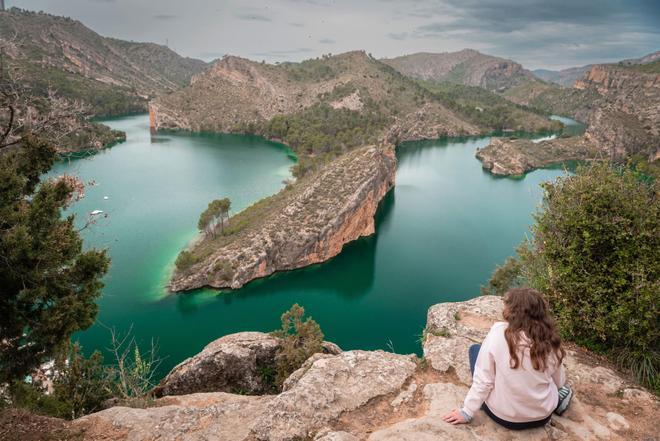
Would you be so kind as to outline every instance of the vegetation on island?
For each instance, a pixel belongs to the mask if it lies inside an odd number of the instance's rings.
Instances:
[[[565,338],[607,355],[621,366],[630,369],[639,381],[660,392],[660,310],[660,204],[654,183],[629,168],[620,168],[601,163],[579,169],[576,175],[564,177],[544,185],[545,193],[541,210],[535,216],[535,223],[532,228],[533,237],[518,248],[517,257],[508,259],[503,266],[497,268],[484,292],[498,294],[505,292],[509,286],[529,285],[542,291],[548,300]]]
[[[231,205],[231,201],[227,197],[222,199],[216,199],[209,203],[207,208],[200,216],[198,223],[198,229],[203,232],[208,236],[215,236],[218,224],[219,223],[221,231],[220,234],[224,234],[225,221],[229,216],[229,212]]]

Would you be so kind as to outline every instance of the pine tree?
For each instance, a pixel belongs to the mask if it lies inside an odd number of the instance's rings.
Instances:
[[[65,351],[74,332],[87,328],[93,323],[97,313],[96,300],[103,286],[101,279],[108,269],[109,259],[104,251],[98,250],[83,251],[81,238],[74,224],[74,215],[62,218],[62,210],[72,201],[75,189],[70,180],[65,179],[40,181],[40,177],[51,168],[56,156],[55,149],[47,143],[33,136],[25,135],[17,148],[0,148],[0,383],[22,378],[42,362]]]

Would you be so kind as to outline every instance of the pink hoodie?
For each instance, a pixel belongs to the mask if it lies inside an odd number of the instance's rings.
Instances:
[[[510,358],[509,351],[504,332],[508,326],[508,322],[497,322],[492,326],[481,347],[476,363],[472,385],[464,401],[463,411],[472,418],[484,401],[493,414],[504,420],[512,422],[524,422],[541,420],[552,414],[558,403],[558,388],[564,386],[566,379],[564,366],[558,366],[557,357],[553,354],[548,357],[547,366],[544,371],[533,370],[528,346],[521,346],[518,352],[520,363],[518,369],[512,369],[509,364]],[[520,340],[525,341],[525,336]]]

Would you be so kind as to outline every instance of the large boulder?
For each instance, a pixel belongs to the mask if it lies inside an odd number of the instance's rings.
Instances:
[[[281,341],[270,334],[259,332],[240,332],[222,337],[209,344],[198,354],[185,360],[175,367],[170,372],[153,391],[155,396],[180,395],[203,392],[231,392],[251,395],[277,392],[273,382],[275,370],[275,356]],[[328,354],[339,354],[342,350],[335,343],[323,342],[323,353]]]
[[[159,397],[167,395],[179,395],[203,392],[229,392],[249,394],[261,394],[272,391],[273,386],[267,374],[269,369],[273,369],[275,355],[280,342],[277,338],[269,334],[258,332],[241,332],[222,337],[209,344],[198,354],[185,360],[174,368],[160,383],[154,390],[154,394]]]

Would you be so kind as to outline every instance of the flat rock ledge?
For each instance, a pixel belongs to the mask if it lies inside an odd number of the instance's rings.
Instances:
[[[287,379],[282,392],[277,395],[248,396],[219,392],[198,393],[158,398],[154,407],[143,409],[115,407],[75,420],[69,428],[83,440],[145,440],[289,441],[298,440],[333,441],[552,440],[657,440],[656,421],[660,408],[657,398],[641,388],[632,384],[598,358],[578,348],[569,347],[566,363],[569,380],[576,393],[570,408],[562,417],[554,416],[545,427],[521,432],[512,432],[498,426],[480,411],[470,425],[452,426],[441,421],[442,415],[461,405],[470,383],[466,348],[482,339],[495,321],[501,320],[502,302],[499,297],[486,296],[463,302],[438,304],[430,308],[423,341],[424,359],[380,351],[348,351],[335,354],[315,354]],[[208,346],[219,352],[239,352],[254,346],[261,348],[276,344],[261,333],[242,333],[220,339]]]
[[[476,152],[475,156],[482,162],[482,167],[495,175],[504,176],[521,176],[528,172],[536,169],[571,161],[586,161],[602,159],[608,159],[608,155],[598,150],[588,138],[583,136],[578,136],[567,138],[559,138],[535,142],[529,139],[515,138],[492,138],[490,144]]]

